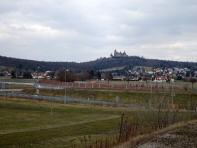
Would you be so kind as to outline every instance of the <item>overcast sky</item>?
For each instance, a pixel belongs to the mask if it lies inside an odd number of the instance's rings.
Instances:
[[[0,55],[29,59],[53,61],[77,61],[77,62],[93,60],[100,57],[107,57],[116,49],[120,51],[126,51],[128,55],[133,55],[142,56],[148,58],[152,58],[172,60],[191,61],[197,62],[197,0],[0,0]]]

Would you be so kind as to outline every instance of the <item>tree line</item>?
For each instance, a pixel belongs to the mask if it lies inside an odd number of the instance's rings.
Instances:
[[[39,61],[20,59],[1,56],[0,57],[0,66],[4,66],[11,67],[16,69],[20,69],[28,71],[37,71],[38,69],[43,72],[48,70],[55,71],[62,68],[66,68],[71,70],[75,72],[79,72],[85,70],[92,70],[90,69],[96,70],[100,70],[108,68],[126,66],[129,68],[131,68],[135,66],[139,66],[158,67],[162,68],[164,67],[171,68],[173,67],[184,68],[186,67],[192,70],[197,70],[197,63],[195,62],[187,62],[169,61],[163,60],[147,59],[140,57],[134,56],[119,58],[102,58],[92,61],[79,63],[75,62],[49,62]]]

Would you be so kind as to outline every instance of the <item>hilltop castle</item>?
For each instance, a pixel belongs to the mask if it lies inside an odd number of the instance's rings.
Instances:
[[[120,52],[116,51],[116,48],[114,51],[114,56],[112,53],[111,56],[112,58],[121,57],[128,57],[128,56],[124,50],[124,52]]]

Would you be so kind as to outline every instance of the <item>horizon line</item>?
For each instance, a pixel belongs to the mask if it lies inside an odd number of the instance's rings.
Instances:
[[[54,63],[52,62],[57,63],[84,63],[94,61],[105,58],[114,58],[112,57],[100,57],[93,60],[85,61],[78,62],[76,61],[54,61],[44,60],[28,59],[15,57],[9,56],[0,55],[1,57],[10,58],[21,60],[26,60],[38,62],[50,62]],[[193,63],[197,63],[197,61],[182,61],[170,59],[163,59],[151,58],[147,58],[143,56],[131,55],[126,56],[128,57],[119,57],[122,58],[137,57],[150,60],[154,60],[169,61],[178,62]]]

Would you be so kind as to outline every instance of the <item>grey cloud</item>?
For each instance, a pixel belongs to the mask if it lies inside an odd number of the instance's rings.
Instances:
[[[68,61],[85,61],[94,59],[99,57],[108,56],[115,48],[126,51],[131,55],[137,55],[152,58],[159,58],[166,59],[170,58],[176,60],[188,60],[197,61],[197,52],[196,48],[197,36],[197,2],[194,0],[149,0],[151,1],[143,0],[83,0],[36,0],[32,1],[22,0],[9,0],[5,1],[0,1],[0,54],[14,57],[35,59],[41,60]],[[184,46],[176,46],[181,44]]]

